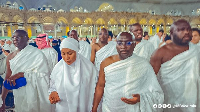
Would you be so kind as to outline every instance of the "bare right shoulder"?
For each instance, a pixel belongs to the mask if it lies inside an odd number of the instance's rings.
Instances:
[[[11,53],[7,56],[7,60],[11,60],[12,59],[17,55],[17,51],[15,51]]]
[[[116,61],[120,61],[118,53],[117,55],[113,55],[109,57],[102,61],[101,65],[105,68],[106,67],[113,63],[118,62]]]
[[[168,55],[168,52],[171,52],[169,50],[170,46],[168,45],[166,45],[156,50],[152,55],[150,60],[150,64],[151,64],[153,68],[155,73],[157,74],[158,73],[162,63],[163,63],[163,60],[166,55]]]
[[[97,51],[101,48],[100,47],[98,43],[94,43],[92,46],[92,49],[96,49],[94,50]]]

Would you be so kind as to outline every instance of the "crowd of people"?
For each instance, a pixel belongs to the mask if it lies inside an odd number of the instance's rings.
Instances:
[[[13,92],[14,100],[14,108],[15,112],[200,112],[200,41],[200,32],[198,28],[191,28],[190,24],[185,19],[181,19],[174,22],[171,26],[168,36],[161,28],[156,35],[149,37],[148,32],[144,32],[140,24],[136,23],[129,26],[129,31],[120,32],[115,38],[111,32],[104,28],[100,29],[98,38],[80,38],[76,30],[72,30],[68,33],[68,37],[64,39],[59,38],[49,39],[47,34],[39,34],[36,39],[30,41],[26,31],[22,30],[16,30],[10,40],[0,40],[0,80],[2,95],[1,93],[2,104],[0,112],[4,112],[7,105],[6,101],[8,94]],[[18,85],[17,80],[25,77],[27,84],[17,89],[9,90],[3,86],[3,81],[7,81],[12,86]]]

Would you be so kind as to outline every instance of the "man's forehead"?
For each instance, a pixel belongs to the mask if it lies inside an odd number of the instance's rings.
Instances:
[[[21,33],[16,31],[16,33],[15,31],[13,35],[16,36],[25,36]]]
[[[119,40],[132,40],[132,36],[128,35],[120,35],[118,39]]]
[[[73,34],[78,33],[76,31],[72,30],[70,33],[70,34],[73,33]]]
[[[108,33],[109,32],[105,29],[101,29],[100,32]]]
[[[134,29],[141,29],[143,28],[139,25],[136,25],[131,27]]]

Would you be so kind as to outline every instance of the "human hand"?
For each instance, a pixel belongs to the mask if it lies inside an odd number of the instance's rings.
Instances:
[[[51,104],[55,104],[60,101],[60,99],[58,93],[56,91],[52,91],[54,92],[51,92],[50,96],[49,94],[49,99]]]
[[[13,86],[11,85],[15,86],[16,85],[16,81],[15,83],[16,79],[17,79],[21,77],[24,77],[24,73],[22,72],[20,72],[16,74],[11,76],[7,79],[7,83],[10,83],[10,86]]]
[[[133,96],[132,94],[133,98],[129,99],[122,97],[124,98],[121,98],[122,101],[128,104],[137,104],[135,103],[140,102],[140,95],[138,94],[133,94]]]

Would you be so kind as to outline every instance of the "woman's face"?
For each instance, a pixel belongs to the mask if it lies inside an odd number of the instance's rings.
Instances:
[[[66,48],[62,48],[61,53],[61,55],[64,61],[69,65],[73,63],[74,61],[75,63],[76,57],[76,51]]]

